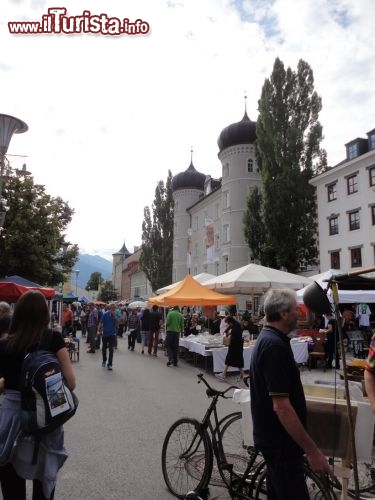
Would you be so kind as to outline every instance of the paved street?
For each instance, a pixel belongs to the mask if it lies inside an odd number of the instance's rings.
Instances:
[[[129,500],[174,499],[167,491],[162,477],[160,456],[164,437],[171,424],[177,419],[186,415],[201,418],[208,404],[204,388],[196,383],[196,375],[201,370],[182,361],[177,368],[166,366],[166,359],[162,351],[157,358],[141,354],[137,343],[138,352],[130,352],[127,348],[127,339],[119,339],[112,372],[101,367],[101,353],[86,354],[86,343],[81,343],[81,360],[74,363],[77,379],[77,391],[80,401],[78,412],[65,426],[66,442],[70,455],[60,473],[55,498],[59,500],[81,499],[86,500]],[[230,400],[222,403],[223,415],[239,409]],[[223,488],[218,488],[219,492],[224,493]]]
[[[87,354],[85,342],[81,343],[81,360],[74,363],[77,380],[77,391],[80,401],[78,412],[65,426],[66,443],[70,456],[60,472],[55,500],[138,500],[173,499],[166,489],[161,472],[161,450],[164,437],[171,424],[182,416],[202,417],[208,405],[208,400],[203,386],[197,384],[196,374],[202,371],[193,364],[181,361],[177,368],[166,366],[166,359],[162,350],[157,358],[141,354],[137,343],[135,353],[127,350],[127,339],[119,339],[118,348],[114,357],[114,370],[111,372],[101,367],[101,353]],[[302,373],[302,379],[331,378],[334,371],[324,373],[317,370],[310,372],[306,369]],[[219,403],[222,415],[239,410],[238,406],[230,400]],[[223,500],[229,498],[224,488],[212,487],[212,498]],[[207,376],[219,387],[226,383],[217,381],[211,374]]]

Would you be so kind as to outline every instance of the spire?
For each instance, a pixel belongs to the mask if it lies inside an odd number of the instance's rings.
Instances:
[[[244,106],[245,110],[244,115],[242,119],[242,121],[250,121],[250,120],[247,113],[247,93],[245,89],[244,94]]]
[[[187,170],[190,171],[194,170],[195,172],[195,168],[193,164],[193,147],[192,145],[190,150],[191,156],[191,162]]]

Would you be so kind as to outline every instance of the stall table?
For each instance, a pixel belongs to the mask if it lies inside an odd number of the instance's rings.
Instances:
[[[191,352],[205,357],[205,368],[207,368],[207,357],[212,357],[213,361],[213,373],[223,372],[226,356],[229,348],[224,346],[213,347],[209,343],[205,344],[198,342],[193,338],[180,338],[179,346],[187,348]],[[302,342],[297,341],[291,342],[291,346],[295,360],[299,364],[305,364],[308,360],[308,342],[304,341]],[[251,356],[253,348],[253,344],[248,347],[244,347],[243,353],[244,359],[244,368],[248,370],[251,360]],[[234,367],[229,367],[228,372],[238,371],[238,369]]]

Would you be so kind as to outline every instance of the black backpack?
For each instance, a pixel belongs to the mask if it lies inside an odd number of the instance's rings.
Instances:
[[[62,425],[74,415],[78,406],[78,398],[65,384],[60,364],[57,358],[52,352],[44,350],[37,350],[26,355],[22,364],[20,385],[21,397],[21,429],[27,435],[33,435],[40,438],[42,435],[50,432]]]

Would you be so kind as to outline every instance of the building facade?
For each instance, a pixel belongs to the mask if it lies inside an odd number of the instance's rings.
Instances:
[[[112,279],[113,287],[116,293],[118,300],[126,300],[140,297],[143,298],[147,298],[153,295],[151,287],[144,272],[141,270],[139,261],[141,253],[141,249],[137,247],[134,248],[134,254],[128,251],[124,241],[124,243],[120,250],[112,255],[113,259]]]
[[[189,274],[195,275],[204,272],[218,275],[245,265],[251,262],[250,250],[244,238],[243,223],[243,215],[246,208],[247,196],[254,187],[261,185],[261,178],[257,164],[255,151],[256,131],[256,123],[250,120],[245,110],[244,119],[223,129],[218,139],[219,152],[218,157],[221,163],[222,175],[220,179],[215,179],[196,170],[192,161],[187,170],[174,176],[172,182],[174,205],[173,281],[179,281]]]
[[[367,138],[357,138],[346,144],[346,159],[310,181],[316,188],[318,219],[318,231],[320,270],[322,272],[329,269],[340,269],[346,272],[354,271],[360,268],[375,266],[375,129],[367,133]]]

